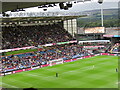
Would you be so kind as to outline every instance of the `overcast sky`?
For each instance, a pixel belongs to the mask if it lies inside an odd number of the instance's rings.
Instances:
[[[83,3],[84,2],[74,3],[73,4],[72,8],[69,8],[69,10],[60,10],[59,5],[58,5],[55,7],[49,7],[46,12],[49,12],[47,11],[52,12],[62,11],[71,12],[79,12],[83,11],[90,10],[100,9],[101,7],[99,3],[98,5],[98,0],[93,0],[85,2]],[[118,8],[118,3],[120,0],[103,0],[103,8],[105,9],[114,8]],[[43,12],[43,9],[39,8],[39,9],[36,7],[27,9],[26,8],[26,12],[35,12],[33,11],[38,12]]]
[[[89,1],[76,3],[72,2],[73,5],[71,9],[70,7],[69,10],[62,10],[64,9],[60,10],[58,3],[57,6],[53,7],[51,7],[47,8],[47,11],[43,11],[43,8],[34,7],[25,9],[25,12],[79,12],[93,10],[102,8],[101,7],[101,6],[98,2],[98,0],[93,0]],[[118,3],[120,0],[103,0],[103,4],[102,5],[103,9],[118,8]],[[73,0],[76,1],[80,1],[78,0]],[[10,11],[7,12],[10,13]]]

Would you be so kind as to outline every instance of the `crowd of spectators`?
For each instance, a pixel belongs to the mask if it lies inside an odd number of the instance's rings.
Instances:
[[[61,45],[63,46],[59,45],[61,46],[55,46],[44,48],[40,51],[39,51],[32,53],[26,53],[17,55],[13,55],[4,57],[3,56],[1,61],[0,59],[0,61],[2,64],[2,70],[5,71],[9,71],[19,69],[31,67],[40,65],[45,64],[47,64],[49,61],[54,60],[61,58],[63,58],[63,60],[66,60],[74,58],[78,58],[78,57],[90,55],[91,54],[86,51],[82,50],[82,48],[78,45]],[[78,55],[77,56],[77,57],[74,56]]]
[[[47,44],[51,43],[62,42],[73,40],[75,40],[61,25],[57,24],[52,24],[54,25],[42,25],[26,26],[8,26],[2,27],[2,36],[3,34],[2,43],[2,49],[9,49],[22,47],[29,46],[34,46]]]
[[[120,54],[120,43],[115,43],[115,46],[114,44],[111,50],[114,54],[114,52],[119,52]]]

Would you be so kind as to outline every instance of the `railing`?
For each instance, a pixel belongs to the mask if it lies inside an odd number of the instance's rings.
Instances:
[[[38,48],[42,46],[48,46],[59,45],[72,43],[77,43],[77,40],[72,40],[74,41],[69,41],[63,42],[53,43],[42,45],[38,45]],[[26,47],[18,48],[10,49],[0,50],[0,53],[5,52],[14,51],[19,50],[23,50],[28,49],[35,48],[35,46],[30,46]]]

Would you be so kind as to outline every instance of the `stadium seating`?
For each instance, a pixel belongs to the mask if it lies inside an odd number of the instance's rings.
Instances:
[[[18,69],[27,68],[33,66],[39,66],[43,64],[46,64],[48,61],[57,59],[62,58],[65,60],[76,58],[83,56],[86,56],[90,54],[86,51],[83,51],[82,48],[81,49],[79,45],[63,45],[61,46],[55,46],[47,48],[43,51],[39,51],[31,53],[27,53],[16,55],[8,56],[6,57],[2,57],[2,70],[5,71],[10,71]]]
[[[115,53],[116,52],[120,53],[120,43],[115,43],[112,47],[110,51],[111,53]]]
[[[58,24],[55,24],[51,25],[44,25],[28,26],[6,26],[2,28],[3,32],[1,33],[3,33],[3,37],[2,42],[3,42],[2,47],[2,49],[7,49],[18,48],[28,46],[35,46],[47,44],[51,43],[62,42],[73,40],[75,40],[65,29]]]

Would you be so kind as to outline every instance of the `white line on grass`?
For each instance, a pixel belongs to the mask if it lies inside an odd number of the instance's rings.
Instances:
[[[20,88],[9,84],[7,84],[2,82],[2,84],[4,84],[8,86],[9,87],[18,88]]]
[[[31,85],[31,84],[21,81],[20,81],[13,79],[11,80],[14,80],[16,82],[23,83],[21,84]]]
[[[82,70],[80,69],[70,71],[64,72],[62,74],[71,72],[75,72],[79,70],[82,71],[87,71],[95,68],[94,64],[93,66],[91,66],[85,69],[84,67]],[[80,73],[79,71],[78,73]],[[81,73],[82,73],[82,72],[81,71]]]
[[[28,74],[24,74],[28,76],[38,77],[42,78],[43,76],[43,75],[34,74],[30,74],[26,73]],[[52,76],[48,76],[46,77],[45,75],[44,78],[50,78]]]
[[[24,81],[20,81],[10,78],[11,82],[14,82],[12,83],[17,82],[22,83],[24,86],[24,84],[28,85],[32,85],[31,84],[23,82]],[[11,86],[12,86],[12,85],[11,84]]]

